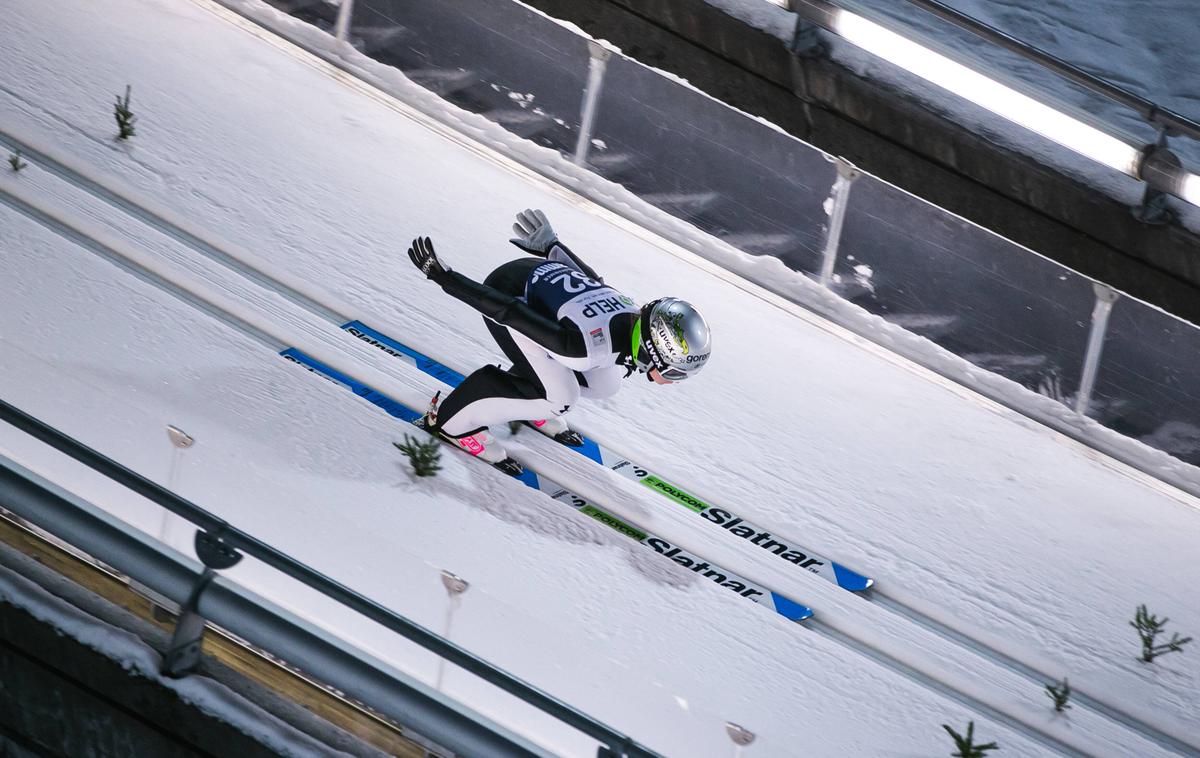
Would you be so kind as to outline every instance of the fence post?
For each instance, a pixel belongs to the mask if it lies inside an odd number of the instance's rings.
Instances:
[[[1145,146],[1140,153],[1136,170],[1136,175],[1144,184],[1142,203],[1131,210],[1138,220],[1148,224],[1159,225],[1168,223],[1175,219],[1176,213],[1167,205],[1168,193],[1180,195],[1180,177],[1186,174],[1177,155],[1167,147],[1167,129],[1160,124],[1156,142]]]
[[[1092,312],[1089,336],[1079,389],[1076,398],[1074,411],[1086,416],[1099,367],[1103,344],[1106,335],[1108,322],[1113,306],[1120,293],[1103,283],[1094,282],[1093,287],[1096,297],[1096,301]]]
[[[581,166],[585,164],[596,114],[597,105],[603,82],[607,62],[611,56],[611,51],[597,42],[589,40],[589,61],[588,78],[583,95],[580,130],[573,158],[575,164]]]
[[[830,223],[825,244],[819,282],[822,286],[829,287],[837,257],[851,186],[854,180],[861,176],[861,171],[842,158],[833,158],[832,160],[836,165],[838,176],[833,186],[831,196]]]
[[[354,0],[340,0],[334,33],[336,39],[343,42],[347,41]]]

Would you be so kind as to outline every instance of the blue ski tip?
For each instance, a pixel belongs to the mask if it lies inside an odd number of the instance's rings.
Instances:
[[[874,579],[862,575],[844,567],[836,563],[830,563],[837,579],[837,584],[844,589],[855,592],[865,591],[874,585]]]
[[[792,621],[802,621],[812,617],[815,614],[811,608],[795,602],[777,593],[771,592],[771,597],[776,611],[780,614]]]

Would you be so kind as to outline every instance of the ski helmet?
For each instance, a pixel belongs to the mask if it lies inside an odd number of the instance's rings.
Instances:
[[[639,370],[645,372],[657,368],[662,377],[671,381],[680,381],[698,373],[706,363],[711,353],[711,334],[706,321],[692,305],[678,298],[663,298],[644,305],[634,326],[632,340],[632,357]]]

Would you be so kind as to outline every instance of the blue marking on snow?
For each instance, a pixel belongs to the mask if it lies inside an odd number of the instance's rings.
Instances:
[[[342,325],[342,329],[349,331],[354,330],[387,348],[407,356],[413,360],[419,369],[453,387],[457,387],[465,378],[462,374],[427,356],[367,326],[359,321],[355,320]]]
[[[874,580],[851,570],[837,563],[830,563],[837,579],[837,584],[841,587],[848,590],[857,592],[866,590],[874,584]]]
[[[770,593],[776,611],[781,615],[793,621],[801,621],[811,617],[815,614],[812,609],[800,604],[774,592]]]
[[[294,348],[289,348],[281,351],[280,355],[302,365],[309,370],[327,377],[346,387],[359,396],[379,407],[392,416],[411,423],[415,422],[421,415],[407,406],[372,388],[322,363]]]

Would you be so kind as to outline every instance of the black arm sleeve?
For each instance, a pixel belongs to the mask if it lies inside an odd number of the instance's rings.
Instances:
[[[583,335],[578,329],[555,322],[539,314],[519,299],[488,286],[474,281],[454,271],[448,271],[441,283],[442,288],[445,292],[474,308],[487,317],[526,336],[550,352],[572,358],[586,357],[587,351]]]
[[[603,279],[599,275],[577,256],[564,245],[560,242],[556,241],[552,247],[547,257],[550,260],[555,260],[569,265],[573,265],[586,276],[602,283]]]

